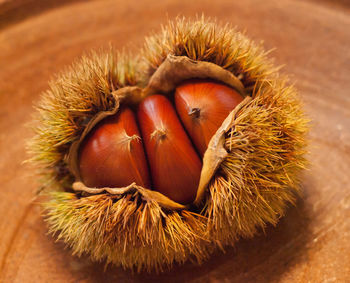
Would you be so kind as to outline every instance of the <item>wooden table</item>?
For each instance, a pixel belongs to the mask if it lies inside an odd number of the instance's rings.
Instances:
[[[236,1],[229,0],[201,1],[152,0],[148,1],[66,1],[0,0],[0,228],[0,281],[9,282],[186,282],[350,282],[350,50],[350,5],[348,0],[338,1],[258,0]],[[109,265],[105,272],[103,263],[92,263],[86,258],[73,257],[62,243],[57,243],[47,234],[47,228],[40,215],[40,208],[31,202],[38,184],[34,170],[22,162],[26,157],[25,142],[33,133],[26,127],[34,110],[31,103],[38,101],[40,92],[48,88],[48,80],[72,61],[91,48],[98,48],[112,43],[120,49],[125,48],[134,51],[142,44],[144,36],[159,30],[161,24],[178,15],[192,16],[203,13],[224,22],[229,22],[246,31],[247,35],[257,41],[264,40],[265,49],[278,48],[273,53],[277,65],[286,64],[282,71],[290,74],[305,102],[306,111],[313,121],[310,136],[310,154],[311,168],[303,176],[304,198],[299,200],[296,208],[291,208],[276,227],[268,227],[253,239],[239,241],[235,247],[227,249],[226,253],[218,252],[207,262],[200,266],[188,263],[163,274],[134,274]]]

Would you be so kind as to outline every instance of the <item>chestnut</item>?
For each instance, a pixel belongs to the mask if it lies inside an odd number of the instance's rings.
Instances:
[[[150,181],[147,163],[143,148],[142,142],[134,114],[129,108],[125,108],[115,115],[106,118],[97,124],[92,132],[90,132],[81,145],[79,155],[79,167],[82,180],[88,187],[120,187],[127,186],[134,182],[138,185],[148,188],[150,187]]]
[[[171,199],[182,204],[187,204],[193,202],[196,196],[202,165],[201,161],[184,129],[183,128],[171,103],[165,96],[159,95],[153,95],[143,100],[139,106],[138,111],[138,119],[144,141],[146,152],[148,158],[154,189],[169,197]]]
[[[242,95],[241,95],[232,88],[225,85],[224,84],[211,81],[198,79],[192,79],[183,83],[176,88],[175,95],[175,103],[178,114],[188,133],[202,157],[207,148],[209,142],[212,137],[228,115],[243,99]]]

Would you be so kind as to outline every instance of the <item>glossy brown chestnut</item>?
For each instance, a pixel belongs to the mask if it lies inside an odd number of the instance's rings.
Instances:
[[[168,99],[161,95],[153,95],[143,100],[139,106],[138,113],[138,119],[144,142],[149,163],[154,189],[162,193],[177,202],[184,204],[191,203],[195,200],[202,165],[201,161],[185,131],[182,126],[172,105]]]
[[[134,182],[142,187],[150,188],[150,181],[148,167],[143,148],[142,142],[133,112],[129,108],[125,108],[115,115],[106,118],[96,125],[94,130],[88,134],[80,148],[79,160],[80,174],[83,181],[88,187],[121,187],[129,185]]]
[[[223,84],[204,80],[195,79],[187,81],[176,88],[175,95],[175,103],[177,112],[187,131],[201,156],[203,156],[210,140],[227,116],[243,99],[241,95],[233,89]]]

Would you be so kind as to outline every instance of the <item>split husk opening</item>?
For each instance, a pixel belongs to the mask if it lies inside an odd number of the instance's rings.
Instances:
[[[77,180],[72,186],[73,190],[89,194],[90,195],[106,192],[113,195],[131,194],[137,192],[146,200],[156,201],[162,207],[172,210],[189,208],[191,205],[184,205],[176,202],[164,195],[156,191],[139,186],[134,183],[122,188],[90,188],[84,185],[79,172],[79,149],[86,136],[91,132],[98,123],[108,116],[115,115],[123,105],[133,105],[137,104],[144,98],[153,94],[158,94],[171,95],[179,84],[183,81],[196,78],[214,80],[225,84],[233,88],[246,98],[231,112],[211,139],[203,158],[203,164],[202,168],[196,196],[194,204],[198,206],[201,202],[204,196],[206,188],[210,181],[214,176],[222,161],[227,157],[228,153],[224,146],[225,142],[225,134],[232,126],[236,114],[242,106],[246,105],[251,99],[246,93],[244,87],[239,79],[230,72],[215,64],[208,62],[196,61],[184,56],[177,56],[169,55],[151,77],[147,86],[142,89],[138,87],[128,87],[121,88],[113,92],[113,96],[116,102],[113,110],[101,112],[91,119],[84,130],[79,140],[75,141],[70,148],[67,161],[70,170]]]

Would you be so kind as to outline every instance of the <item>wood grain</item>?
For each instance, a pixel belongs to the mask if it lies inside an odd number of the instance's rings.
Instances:
[[[33,8],[45,1],[31,1],[34,13],[18,18],[8,13],[18,13],[20,5],[8,11],[6,18],[2,18],[0,34],[0,184],[0,282],[186,282],[350,282],[350,78],[350,5],[348,1],[299,1],[295,0],[199,1],[153,0],[136,2],[124,0],[79,2],[65,1],[64,5],[50,5],[43,9]],[[226,253],[218,252],[207,262],[200,266],[188,263],[163,274],[133,274],[110,265],[105,271],[103,263],[92,263],[84,257],[80,258],[71,255],[62,243],[55,243],[40,215],[40,209],[32,200],[38,183],[32,168],[22,162],[26,157],[24,141],[33,134],[26,126],[34,110],[31,104],[39,99],[39,93],[48,87],[48,80],[83,53],[92,48],[106,47],[110,42],[118,47],[134,51],[141,45],[144,36],[160,29],[160,24],[179,15],[193,16],[201,13],[235,25],[257,41],[263,40],[266,48],[278,48],[273,53],[278,65],[285,64],[283,72],[292,74],[291,78],[298,88],[305,103],[305,108],[312,121],[312,130],[310,134],[310,155],[311,167],[303,176],[304,198],[299,200],[296,208],[290,208],[285,216],[276,227],[269,227],[252,239],[238,241],[235,248],[227,249]],[[7,2],[0,1],[0,15],[4,15],[3,4]]]

